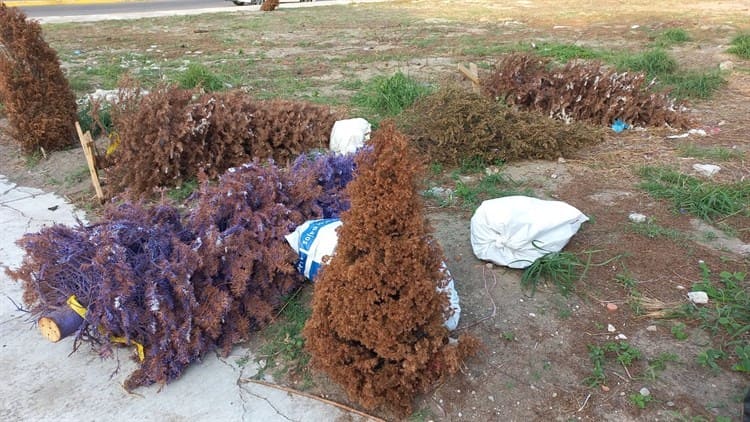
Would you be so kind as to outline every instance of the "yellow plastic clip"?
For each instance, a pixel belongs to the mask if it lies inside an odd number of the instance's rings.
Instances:
[[[125,337],[110,336],[110,340],[113,342],[123,344],[125,345],[132,344],[136,347],[137,354],[140,361],[144,361],[145,357],[143,345],[133,340],[129,342]]]
[[[76,296],[74,295],[73,295],[68,298],[66,302],[71,309],[78,314],[81,318],[85,318],[87,311],[87,309],[80,304],[77,300]]]
[[[129,342],[125,337],[110,336],[110,341],[117,343],[126,345],[133,344],[136,348],[137,354],[141,362],[144,361],[145,357],[144,349],[143,345],[138,342],[132,340]],[[75,295],[71,295],[66,302],[70,308],[80,316],[84,319],[88,310],[78,302]]]

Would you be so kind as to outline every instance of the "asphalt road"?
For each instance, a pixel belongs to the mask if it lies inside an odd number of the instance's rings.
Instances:
[[[129,1],[113,3],[66,5],[20,7],[30,18],[41,18],[53,16],[75,16],[121,14],[151,12],[158,12],[215,8],[220,7],[236,7],[231,1],[221,0],[152,0],[148,1]]]

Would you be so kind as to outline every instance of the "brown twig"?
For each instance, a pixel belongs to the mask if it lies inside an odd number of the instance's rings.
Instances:
[[[343,404],[339,403],[317,396],[307,393],[282,386],[266,382],[261,380],[257,380],[249,378],[240,378],[237,383],[252,383],[280,390],[292,394],[297,395],[322,402],[329,405],[339,408],[348,412],[353,413],[376,422],[385,422],[385,420],[368,414]]]
[[[490,314],[482,318],[467,326],[462,327],[456,330],[457,331],[468,329],[477,325],[496,316],[497,307],[495,302],[490,292],[487,284],[487,280],[485,272],[485,267],[483,267],[483,275],[485,291],[491,302],[492,306],[492,310]],[[492,287],[494,288],[497,283],[497,279],[494,272],[492,272],[493,279],[493,283]]]

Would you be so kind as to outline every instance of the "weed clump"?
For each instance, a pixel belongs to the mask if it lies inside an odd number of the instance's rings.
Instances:
[[[741,58],[746,59],[750,59],[750,33],[745,34],[741,34],[732,39],[731,43],[731,47],[727,50],[729,53],[734,54]]]
[[[8,117],[13,133],[13,138],[18,142],[25,153],[38,152],[42,149],[49,151],[63,149],[72,145],[75,139],[76,102],[75,98],[61,69],[59,60],[55,51],[44,41],[40,25],[32,20],[27,20],[26,16],[19,8],[9,7],[0,1],[0,101],[4,106],[4,112]]]
[[[286,101],[256,101],[240,91],[205,94],[194,100],[194,91],[162,86],[145,96],[131,89],[121,91],[121,98],[112,115],[121,141],[111,157],[113,164],[107,170],[111,195],[128,189],[137,196],[149,195],[155,188],[177,186],[203,172],[212,179],[231,167],[257,159],[262,160],[270,158],[285,164],[309,149],[327,147],[330,131],[337,117],[326,107],[306,103]]]
[[[651,91],[654,81],[647,84],[643,73],[618,72],[605,68],[598,62],[591,63],[569,62],[563,67],[553,67],[549,60],[526,54],[512,54],[497,64],[493,73],[483,81],[484,92],[492,98],[503,100],[508,104],[527,110],[537,110],[551,117],[568,122],[573,121],[586,121],[599,125],[608,126],[618,118],[631,125],[642,126],[669,126],[687,129],[691,123],[683,104],[677,102],[666,93]],[[672,62],[659,61],[654,70],[664,71],[672,68]],[[644,63],[652,63],[644,58]]]
[[[419,151],[427,155],[430,160],[449,165],[456,165],[466,161],[480,159],[486,163],[524,159],[555,159],[561,156],[568,156],[581,147],[601,141],[603,135],[600,129],[578,123],[567,124],[550,119],[537,112],[517,111],[489,98],[452,86],[440,90],[420,100],[403,115],[401,123]]]
[[[418,81],[411,77],[406,75],[399,71],[392,76],[388,77],[379,76],[372,79],[352,99],[353,103],[371,113],[377,114],[382,117],[391,117],[397,115],[410,106],[419,98],[431,92],[431,87]]]
[[[422,167],[411,152],[405,137],[397,132],[392,123],[386,123],[371,139],[372,148],[357,159],[357,176],[347,187],[352,207],[341,215],[342,223],[336,253],[315,284],[312,315],[303,332],[315,366],[343,385],[350,397],[368,409],[383,405],[403,415],[410,413],[412,398],[442,377],[456,372],[462,360],[478,346],[478,340],[463,335],[457,344],[450,344],[444,323],[448,309],[448,296],[436,290],[448,283],[448,274],[441,269],[442,251],[430,234],[416,185]]]

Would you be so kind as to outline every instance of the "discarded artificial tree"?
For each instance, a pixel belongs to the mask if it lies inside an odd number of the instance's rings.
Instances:
[[[63,73],[56,52],[44,41],[40,25],[35,21],[27,19],[25,14],[17,8],[7,6],[0,1],[0,95],[13,132],[13,137],[21,146],[24,152],[31,153],[43,150],[49,151],[62,149],[74,145],[75,137],[76,104],[75,97]]]
[[[396,131],[392,123],[386,123],[372,136],[371,150],[361,154],[357,161],[357,176],[346,188],[352,207],[341,215],[342,223],[336,253],[315,284],[312,314],[305,327],[304,333],[313,364],[343,386],[351,398],[368,409],[383,405],[402,415],[410,413],[413,396],[429,388],[439,378],[457,371],[463,359],[476,349],[478,341],[471,336],[462,336],[457,343],[449,341],[449,331],[443,326],[448,310],[448,296],[436,290],[447,283],[448,275],[441,269],[443,254],[437,242],[432,239],[417,186],[422,167],[411,152],[406,138]]]

